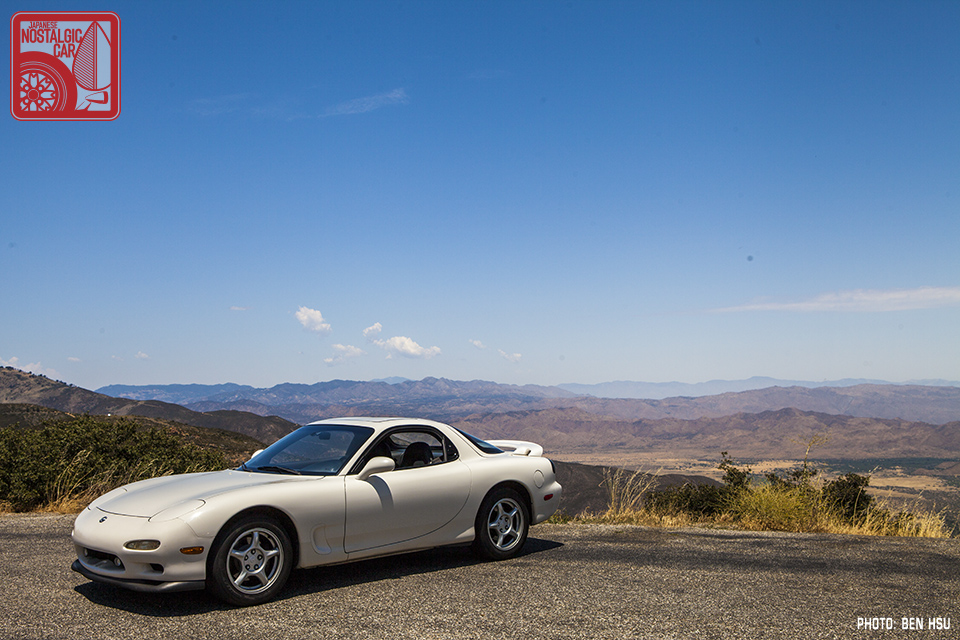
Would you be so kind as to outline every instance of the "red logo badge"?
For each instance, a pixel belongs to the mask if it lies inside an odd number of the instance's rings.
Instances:
[[[20,12],[11,17],[11,100],[10,111],[17,120],[114,120],[120,114],[120,19],[113,12]]]

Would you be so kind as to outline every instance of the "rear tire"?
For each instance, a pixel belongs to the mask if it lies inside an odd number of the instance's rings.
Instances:
[[[496,487],[488,494],[482,503],[475,522],[475,549],[483,557],[495,560],[501,560],[513,557],[518,554],[525,542],[528,533],[530,520],[528,507],[518,492],[507,487]]]
[[[248,516],[232,524],[218,536],[211,553],[211,559],[208,567],[207,586],[216,597],[230,604],[241,606],[261,604],[274,598],[283,588],[292,569],[293,555],[289,537],[283,527],[275,520],[267,516]]]

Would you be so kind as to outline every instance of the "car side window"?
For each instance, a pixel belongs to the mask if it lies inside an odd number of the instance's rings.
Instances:
[[[447,438],[433,430],[417,429],[405,429],[391,432],[378,440],[355,467],[355,474],[372,458],[378,456],[391,457],[395,463],[395,470],[403,470],[442,464],[459,458],[459,453],[454,444]]]
[[[399,454],[399,459],[395,457],[396,469],[400,470],[432,465],[438,458],[442,460],[443,452],[442,443],[438,437],[431,432],[421,431],[400,431],[390,434],[391,448]]]
[[[392,433],[389,437],[390,444],[398,470],[409,469],[432,465],[441,464],[457,458],[459,454],[447,438],[432,431],[422,430],[405,430]]]

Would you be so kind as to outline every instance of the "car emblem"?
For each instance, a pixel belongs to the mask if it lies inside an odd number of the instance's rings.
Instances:
[[[102,523],[107,520],[107,516],[103,516],[99,521],[99,523]]]

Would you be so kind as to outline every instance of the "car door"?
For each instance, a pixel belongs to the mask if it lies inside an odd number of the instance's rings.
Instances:
[[[395,470],[374,475],[360,481],[355,473],[345,478],[346,510],[344,548],[347,553],[355,553],[398,544],[430,534],[454,519],[468,499],[471,485],[469,468],[460,461],[455,447],[437,431],[423,428],[403,428],[389,432],[371,446],[361,464],[374,455],[391,454],[397,466]],[[430,452],[424,455],[425,446]]]

